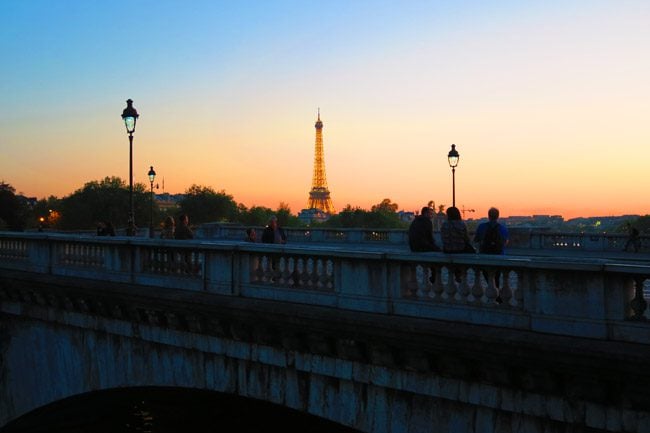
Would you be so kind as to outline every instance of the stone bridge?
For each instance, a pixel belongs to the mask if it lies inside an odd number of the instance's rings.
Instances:
[[[89,393],[139,387],[158,387],[213,391],[273,403],[364,432],[540,433],[545,432],[650,432],[650,326],[644,286],[650,278],[650,267],[647,263],[573,257],[494,256],[391,252],[355,248],[249,244],[233,241],[175,241],[118,237],[102,238],[69,235],[0,233],[0,427],[7,431],[40,408]],[[497,271],[501,274],[500,289],[494,284]]]

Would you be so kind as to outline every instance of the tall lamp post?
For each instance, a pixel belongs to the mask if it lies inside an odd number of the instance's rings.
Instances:
[[[130,207],[128,224],[127,229],[127,236],[135,236],[134,204],[133,189],[133,164],[132,153],[133,134],[135,130],[136,122],[139,115],[133,105],[133,101],[129,98],[127,101],[127,106],[123,111],[122,116],[121,116],[125,124],[127,132],[129,135],[129,180],[130,202]]]
[[[459,155],[458,150],[457,152],[455,148],[456,144],[451,144],[451,149],[448,154],[448,159],[449,165],[452,170],[452,206],[455,207],[455,169],[458,164],[459,160]]]
[[[153,168],[153,166],[150,166],[150,171],[149,169],[148,176],[150,181],[151,187],[151,199],[150,222],[150,238],[154,238],[153,212],[154,206],[154,194],[153,189],[154,185],[154,181],[156,174]]]

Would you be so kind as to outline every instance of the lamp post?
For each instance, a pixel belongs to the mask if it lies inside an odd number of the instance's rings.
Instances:
[[[449,165],[452,169],[452,206],[455,207],[455,169],[458,164],[459,160],[459,155],[458,150],[457,152],[455,148],[456,144],[451,144],[451,149],[448,154],[448,159]]]
[[[139,115],[133,105],[133,101],[129,98],[127,101],[127,106],[123,111],[121,116],[125,124],[127,132],[129,135],[129,178],[130,206],[129,217],[127,229],[127,236],[135,236],[134,204],[133,189],[133,168],[132,153],[133,134],[135,130],[136,122]]]
[[[150,238],[153,238],[154,236],[153,215],[154,193],[153,194],[154,181],[156,174],[153,168],[153,166],[150,166],[150,171],[149,169],[148,176],[150,181],[151,187],[151,198],[150,221]]]

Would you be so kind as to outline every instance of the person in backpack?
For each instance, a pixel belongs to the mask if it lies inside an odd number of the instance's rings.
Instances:
[[[474,243],[478,245],[479,253],[484,254],[501,255],[505,254],[505,248],[508,243],[509,238],[507,228],[498,222],[499,215],[499,211],[496,207],[491,207],[488,212],[488,222],[481,223],[477,228],[474,239]],[[499,289],[501,273],[498,269],[495,274],[495,286]],[[488,277],[487,272],[483,271],[484,278],[488,281]]]

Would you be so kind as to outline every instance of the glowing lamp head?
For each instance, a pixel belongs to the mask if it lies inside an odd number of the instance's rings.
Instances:
[[[153,166],[150,166],[150,171],[149,169],[148,175],[150,182],[153,184],[156,174],[156,173],[153,168]]]
[[[457,150],[456,152],[455,145],[456,144],[451,144],[451,149],[448,154],[448,159],[449,165],[451,168],[455,168],[458,164],[459,160],[459,154]]]
[[[127,107],[123,110],[122,117],[124,121],[126,127],[127,133],[132,134],[135,130],[136,122],[139,115],[136,110],[133,106],[133,102],[130,98],[125,102],[127,102]]]

